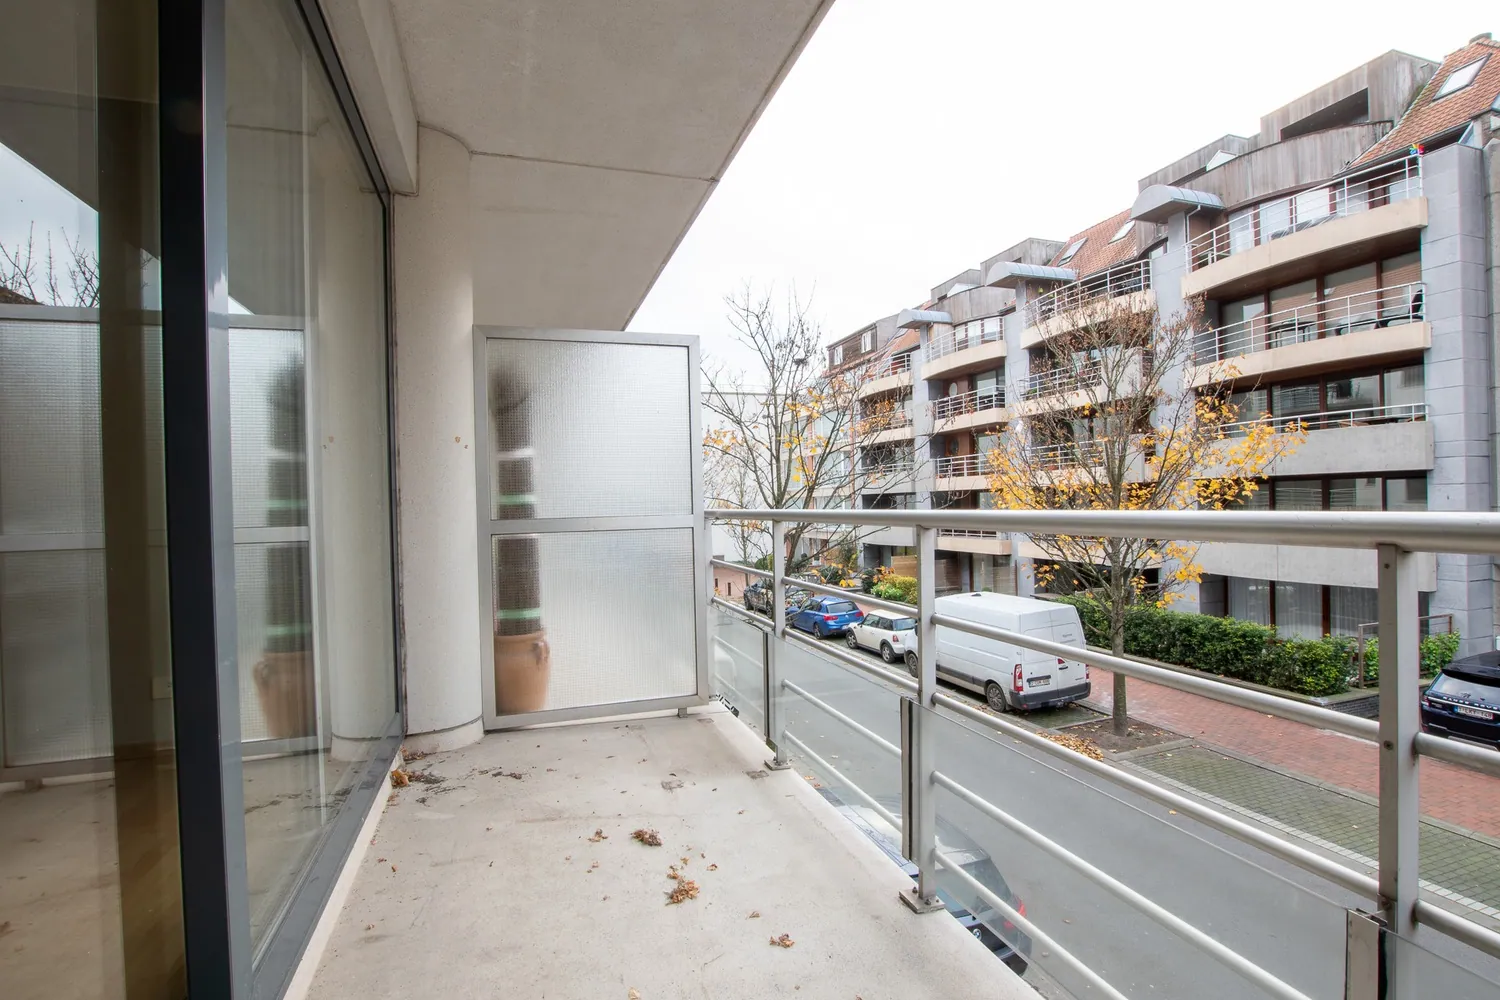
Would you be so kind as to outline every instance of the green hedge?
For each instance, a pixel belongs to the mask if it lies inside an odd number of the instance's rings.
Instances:
[[[1329,636],[1318,640],[1280,639],[1274,628],[1236,619],[1160,609],[1152,605],[1136,605],[1127,611],[1125,622],[1125,654],[1187,666],[1210,673],[1313,696],[1329,695],[1347,690],[1355,643],[1350,638]],[[1070,596],[1053,598],[1078,609],[1089,644],[1109,648],[1110,642],[1107,610],[1092,597]]]
[[[870,593],[877,598],[915,605],[918,600],[918,582],[916,578],[907,576],[891,575],[871,586]]]
[[[1420,672],[1423,677],[1430,677],[1449,664],[1455,658],[1459,645],[1459,636],[1454,632],[1425,636],[1419,644]],[[1379,678],[1378,637],[1367,641],[1364,655],[1366,685],[1376,685]]]

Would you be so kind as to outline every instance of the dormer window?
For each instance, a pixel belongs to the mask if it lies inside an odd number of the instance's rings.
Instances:
[[[1473,83],[1489,56],[1485,56],[1458,68],[1451,72],[1440,87],[1434,99],[1440,99],[1462,90]]]
[[[1067,248],[1057,262],[1057,266],[1061,266],[1069,262],[1079,251],[1086,241],[1085,239],[1080,239]]]

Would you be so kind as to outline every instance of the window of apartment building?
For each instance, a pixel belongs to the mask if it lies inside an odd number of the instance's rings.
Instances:
[[[833,347],[832,360],[832,365],[837,366],[843,363],[844,357],[844,345],[838,344]]]
[[[1276,418],[1313,417],[1327,413],[1326,423],[1331,426],[1348,426],[1374,422],[1407,420],[1422,415],[1416,408],[1425,404],[1425,367],[1419,364],[1388,369],[1333,376],[1315,380],[1283,383],[1232,394],[1229,401],[1240,410],[1239,420],[1254,419],[1266,411],[1267,399],[1270,413]],[[1309,429],[1316,429],[1323,421],[1308,420]]]
[[[1454,70],[1449,74],[1440,87],[1434,99],[1440,99],[1462,90],[1472,84],[1487,60],[1487,56],[1464,65]]]
[[[1230,577],[1225,580],[1227,616],[1275,628],[1283,638],[1317,639],[1325,635],[1356,636],[1360,625],[1375,622],[1378,617],[1378,592],[1372,588],[1365,588]],[[1426,615],[1431,594],[1422,593],[1418,595],[1419,614]]]
[[[1374,327],[1379,320],[1378,265],[1374,261],[1351,268],[1329,274],[1323,280],[1324,317],[1326,326],[1325,336],[1340,336],[1353,331]]]
[[[1317,280],[1308,280],[1270,290],[1269,296],[1269,316],[1267,323],[1268,346],[1273,348],[1318,339]]]
[[[1079,252],[1087,239],[1080,239],[1067,247],[1057,262],[1057,266],[1061,266],[1066,264]]]
[[[1424,511],[1428,509],[1428,485],[1426,476],[1385,479],[1385,509],[1389,511]]]
[[[1270,581],[1235,577],[1227,579],[1227,608],[1229,617],[1269,626],[1272,622]]]
[[[871,330],[867,330],[861,334],[860,343],[860,349],[861,353],[867,353],[873,350],[875,333]]]
[[[1426,510],[1427,480],[1425,475],[1403,476],[1287,478],[1265,479],[1249,501],[1242,504],[1242,509],[1365,511],[1393,510],[1398,511]]]
[[[1255,208],[1248,208],[1231,213],[1228,225],[1229,240],[1231,253],[1239,253],[1251,249],[1255,244]]]
[[[1330,586],[1328,590],[1329,622],[1328,633],[1333,635],[1356,636],[1360,625],[1377,622],[1378,618],[1378,591],[1373,588]]]
[[[1112,236],[1109,241],[1111,244],[1119,241],[1129,235],[1135,224],[1134,220],[1127,219]]]
[[[1287,234],[1292,231],[1292,200],[1288,198],[1281,198],[1259,206],[1259,242],[1266,242]]]
[[[1324,635],[1323,586],[1287,581],[1275,581],[1273,589],[1273,622],[1281,638],[1296,638],[1317,639]]]

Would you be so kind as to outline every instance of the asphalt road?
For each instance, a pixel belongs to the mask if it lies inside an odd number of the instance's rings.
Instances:
[[[1346,907],[1369,908],[1359,897],[1094,776],[977,726],[938,717],[937,757],[939,770],[1041,834],[1099,868],[1314,1000],[1343,1000]],[[986,850],[1026,905],[1028,918],[1127,997],[1255,999],[1272,995],[1060,861],[946,791],[939,790],[938,813]],[[878,798],[900,799],[900,760],[811,704],[788,693],[787,729],[840,773],[840,777],[824,772],[793,748],[797,768],[839,794],[842,779]],[[789,643],[784,659],[784,677],[890,742],[900,745],[897,695],[812,650]],[[1431,954],[1415,956],[1429,995],[1462,1000],[1497,1000],[1500,990]],[[1099,995],[1038,944],[1031,955],[1044,974],[1031,975],[1047,996],[1059,996],[1053,981],[1080,997]],[[1464,950],[1444,938],[1423,932],[1429,946],[1449,956]],[[1500,963],[1488,963],[1487,973],[1500,979]]]

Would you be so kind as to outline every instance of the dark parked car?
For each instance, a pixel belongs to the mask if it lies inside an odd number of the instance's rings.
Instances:
[[[972,889],[953,876],[940,871],[938,875],[938,896],[949,914],[1019,976],[1027,970],[1032,943],[1028,936],[974,893]],[[956,827],[939,817],[936,824],[938,849],[956,860],[963,870],[1022,916],[1026,914],[1025,904],[1010,888],[987,853]],[[901,855],[900,835],[883,816],[865,804],[846,804],[826,787],[820,793],[915,882],[918,872],[917,867]],[[876,801],[893,814],[899,815],[900,804],[898,800],[877,797]],[[973,899],[968,905],[960,901]]]
[[[1483,743],[1500,748],[1500,651],[1482,653],[1454,661],[1440,671],[1421,698],[1421,715],[1424,728],[1434,734]]]
[[[746,587],[742,594],[742,602],[747,609],[768,616],[772,615],[772,588],[769,581],[758,581]],[[789,617],[809,596],[806,592],[797,588],[787,588],[786,598]]]
[[[788,624],[803,631],[810,632],[822,638],[845,633],[850,627],[861,622],[865,616],[853,602],[845,598],[815,595],[801,603],[794,614],[788,610]]]

